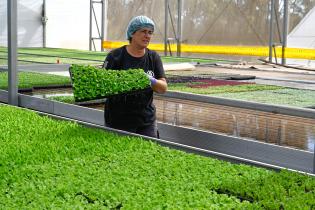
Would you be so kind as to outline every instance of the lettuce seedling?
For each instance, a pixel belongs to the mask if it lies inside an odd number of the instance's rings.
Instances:
[[[77,102],[81,101],[85,101],[97,99],[104,98],[120,94],[124,94],[149,88],[150,82],[145,72],[141,69],[117,70],[108,70],[91,66],[81,65],[71,65],[70,69],[70,73],[72,82],[73,90],[74,97]]]

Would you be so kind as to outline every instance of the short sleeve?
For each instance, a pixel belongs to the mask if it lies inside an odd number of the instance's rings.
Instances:
[[[155,66],[154,71],[155,78],[159,79],[161,78],[165,78],[165,73],[161,58],[160,57],[155,51],[154,53],[154,62]]]
[[[109,53],[106,57],[103,63],[102,69],[103,68],[108,69],[112,69],[114,65],[114,61],[112,53]]]

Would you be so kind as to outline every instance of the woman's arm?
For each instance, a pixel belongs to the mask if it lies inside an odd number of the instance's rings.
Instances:
[[[155,52],[153,53],[154,65],[154,76],[159,79],[153,79],[156,80],[152,83],[151,81],[151,86],[154,92],[163,94],[164,93],[167,91],[167,83],[163,66],[160,56]]]
[[[152,86],[151,86],[154,92],[160,93],[162,94],[166,92],[167,90],[167,83],[165,78],[159,78],[161,79],[156,79],[155,85],[154,83]]]

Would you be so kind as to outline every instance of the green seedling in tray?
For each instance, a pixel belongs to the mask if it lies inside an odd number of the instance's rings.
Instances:
[[[145,72],[141,69],[117,70],[108,70],[87,65],[77,65],[75,64],[70,66],[70,73],[72,82],[73,90],[74,97],[76,102],[79,102],[97,99],[110,97],[116,95],[122,94],[126,94],[131,92],[138,91],[150,88],[150,82]]]
[[[83,126],[77,123],[52,119],[38,114],[33,111],[6,105],[0,105],[0,196],[0,209],[111,209],[184,209],[194,209],[277,210],[315,210],[315,180],[313,176],[283,169],[279,172],[242,164],[234,164],[213,158],[205,157],[162,146],[153,141],[148,141],[139,137],[127,135],[120,135],[100,129]],[[195,136],[191,136],[191,141],[197,140]]]

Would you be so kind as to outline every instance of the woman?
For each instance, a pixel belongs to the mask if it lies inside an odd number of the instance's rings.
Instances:
[[[165,93],[167,89],[167,84],[163,67],[160,57],[155,51],[147,49],[154,31],[154,22],[149,18],[145,16],[137,16],[130,21],[127,28],[126,34],[129,44],[119,48],[115,49],[108,54],[104,62],[103,67],[107,69],[117,70],[138,69],[143,69],[145,73],[147,73],[151,83],[151,88],[131,94],[112,97],[108,98],[105,103],[105,122],[106,126],[135,133],[152,137],[158,137],[158,134],[156,122],[156,110],[153,101],[153,92],[161,93]]]

